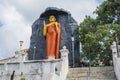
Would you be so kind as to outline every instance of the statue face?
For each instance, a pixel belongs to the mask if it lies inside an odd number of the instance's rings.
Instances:
[[[55,16],[50,16],[49,21],[51,22],[55,22],[56,20]]]

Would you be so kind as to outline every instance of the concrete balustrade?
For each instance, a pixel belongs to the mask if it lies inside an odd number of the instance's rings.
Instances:
[[[118,50],[119,52],[117,54],[117,49],[116,42],[113,42],[113,45],[111,45],[112,53],[113,57],[113,61],[114,69],[117,80],[120,80],[120,57],[116,56],[119,54],[120,56],[120,45],[118,45]]]
[[[15,78],[13,79],[15,80],[20,80],[21,72],[23,72],[23,76],[25,77],[25,80],[65,80],[66,76],[67,76],[68,68],[68,50],[64,47],[65,48],[61,50],[61,59],[45,60],[34,60],[17,62],[13,61],[15,62],[1,63],[0,64],[0,80],[10,80],[12,75],[13,77]],[[14,72],[14,76],[13,75],[13,71]]]

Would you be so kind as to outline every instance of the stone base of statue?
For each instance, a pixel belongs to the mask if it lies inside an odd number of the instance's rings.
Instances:
[[[54,60],[55,58],[55,56],[48,56],[48,60]]]

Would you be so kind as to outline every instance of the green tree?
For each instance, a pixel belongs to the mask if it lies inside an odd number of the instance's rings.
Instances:
[[[107,0],[105,1],[98,7],[94,13],[96,13],[98,15],[96,19],[98,22],[99,20],[99,24],[102,25],[110,25],[111,27],[110,26],[111,30],[111,31],[114,41],[116,41],[117,46],[119,43],[120,45],[120,32],[119,34],[120,28],[120,0]],[[117,47],[117,51],[118,53],[118,49]]]
[[[98,20],[100,24],[109,24],[113,23],[120,24],[120,0],[107,0],[105,1],[98,7],[94,13],[96,13],[98,15],[96,19]]]
[[[95,32],[96,34],[97,26],[96,28],[97,24],[96,20],[91,18],[90,16],[86,16],[86,17],[82,23],[80,25],[79,30],[80,40],[82,44],[82,48],[85,56],[86,54],[88,58],[90,57],[91,55],[91,61],[93,61],[96,57],[98,52],[99,53],[101,50],[100,45],[97,40],[97,38],[96,38],[98,34],[96,35]],[[90,54],[90,55],[89,57],[89,52]],[[100,36],[99,37],[100,39]]]
[[[119,24],[120,26],[120,0],[107,0],[105,1],[98,7],[94,13],[96,13],[98,15],[96,19],[99,23],[101,25],[111,25],[111,30],[113,30],[113,36],[118,37],[116,38],[120,39],[119,28],[120,30]]]
[[[97,8],[95,12],[94,13],[98,15],[95,20],[94,18],[93,20],[90,16],[86,16],[86,17],[83,22],[79,25],[79,30],[80,40],[82,44],[83,49],[83,53],[86,54],[90,53],[91,55],[91,63],[95,64],[97,64],[93,66],[99,65],[98,64],[99,61],[103,62],[104,65],[110,65],[109,62],[112,58],[111,57],[111,52],[110,47],[113,41],[114,40],[119,42],[120,32],[120,1],[118,0],[107,0],[105,1],[98,7]]]

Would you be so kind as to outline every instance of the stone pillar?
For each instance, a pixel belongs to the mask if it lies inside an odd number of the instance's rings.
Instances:
[[[116,42],[113,42],[112,46],[111,44],[112,55],[116,57],[117,57],[117,53]]]
[[[61,70],[62,68],[61,72],[62,70],[61,75],[62,75],[61,80],[65,80],[67,76],[68,70],[68,64],[69,66],[68,59],[68,52],[69,54],[68,48],[67,50],[65,45],[63,48],[63,49],[60,50],[61,54],[61,59],[63,60],[62,62],[62,66]]]
[[[65,45],[63,48],[63,49],[60,50],[61,54],[61,59],[62,59],[67,62],[66,66],[67,65],[68,66],[68,52],[69,54],[68,48],[67,50]]]
[[[116,56],[118,55],[117,51],[116,42],[112,42],[114,43],[111,45],[112,54],[113,60],[113,64],[115,73],[117,80],[120,80],[120,75],[119,77],[120,71],[120,57]],[[118,49],[120,50],[120,45],[118,45]],[[120,55],[120,52],[119,53]]]
[[[15,53],[16,61],[26,61],[27,59],[27,53],[23,50],[19,51],[16,51]]]

